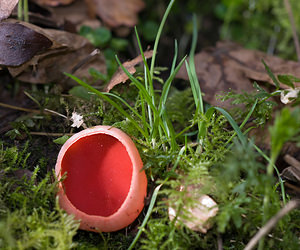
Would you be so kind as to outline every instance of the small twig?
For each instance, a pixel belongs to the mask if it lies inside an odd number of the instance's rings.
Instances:
[[[270,232],[272,228],[276,225],[279,220],[287,214],[294,209],[295,209],[300,206],[300,200],[291,200],[274,216],[262,227],[248,243],[244,249],[245,250],[250,250],[254,248],[261,238],[262,238]]]
[[[56,133],[40,132],[30,132],[30,135],[45,136],[60,137],[65,135],[70,136],[71,136],[75,133]]]
[[[284,159],[288,164],[292,165],[292,166],[300,171],[300,162],[292,156],[288,154],[287,153],[284,157]]]
[[[57,115],[66,119],[68,119],[67,116],[64,115],[52,110],[50,110],[46,108],[43,110],[46,111],[48,113],[52,114]]]
[[[87,63],[95,56],[99,54],[100,54],[100,50],[98,49],[96,49],[94,50],[82,60],[71,69],[71,74],[73,74],[80,68]]]
[[[285,182],[285,186],[287,186],[289,188],[294,190],[295,192],[300,193],[300,187],[297,186],[287,182]]]
[[[284,0],[284,4],[288,14],[291,25],[293,37],[294,42],[298,59],[299,63],[300,61],[300,49],[299,40],[297,34],[295,22],[291,7],[289,0]]]
[[[21,107],[11,105],[3,103],[0,102],[0,106],[3,107],[16,110],[27,112],[32,113],[41,113],[41,111],[37,110],[29,109]]]
[[[0,102],[0,106],[3,107],[16,110],[22,111],[30,113],[40,114],[44,112],[48,114],[57,115],[62,117],[66,119],[68,118],[66,116],[55,111],[51,110],[45,108],[43,111],[31,109],[20,107],[16,106],[3,103]]]
[[[221,236],[218,232],[217,238],[218,250],[223,250],[223,241]]]

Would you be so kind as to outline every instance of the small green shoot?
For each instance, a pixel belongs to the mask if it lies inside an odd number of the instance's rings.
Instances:
[[[263,59],[262,62],[264,65],[267,72],[269,76],[273,81],[274,85],[275,83],[276,89],[277,91],[280,87],[280,83],[279,82],[271,70],[265,62]]]
[[[62,136],[58,138],[53,140],[54,143],[62,145],[69,139],[69,136],[65,135]]]
[[[29,14],[28,5],[28,0],[20,0],[18,3],[18,18],[19,20],[23,20],[26,22],[29,22],[29,16],[28,12]],[[23,15],[24,15],[24,19],[23,19]]]

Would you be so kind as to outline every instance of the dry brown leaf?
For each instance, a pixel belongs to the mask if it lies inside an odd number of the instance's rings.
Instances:
[[[75,0],[35,0],[33,1],[40,5],[53,6],[63,5],[67,5],[73,2]]]
[[[284,157],[284,159],[290,166],[286,168],[282,171],[281,176],[285,179],[293,182],[298,184],[300,187],[300,163],[297,159],[292,156],[288,154],[287,153]]]
[[[120,66],[108,84],[105,89],[106,92],[108,92],[115,86],[121,83],[125,83],[128,79],[128,77],[121,67]],[[141,55],[137,56],[137,57],[130,61],[123,63],[123,66],[128,70],[130,74],[134,74],[136,72],[135,65],[143,61],[143,60]],[[144,54],[146,59],[151,58],[153,54],[153,50],[149,50],[151,51],[145,51]]]
[[[96,18],[92,18],[89,14],[89,10],[87,5],[85,1],[79,0],[75,1],[70,5],[66,6],[61,6],[53,8],[51,8],[51,14],[52,19],[56,21],[56,23],[61,24],[69,23],[73,24],[76,28],[78,32],[80,28],[83,24],[84,25],[94,28],[97,28],[101,26],[101,21]]]
[[[243,91],[247,92],[254,91],[252,86],[254,81],[267,82],[272,83],[272,81],[268,75],[261,61],[263,58],[274,74],[290,74],[300,78],[300,63],[293,61],[288,61],[275,56],[271,56],[259,51],[246,49],[232,42],[218,42],[216,47],[206,49],[195,56],[195,61],[196,71],[201,88],[204,94],[204,100],[212,105],[228,107],[228,103],[224,103],[220,101],[216,100],[216,96],[224,91],[227,92],[231,89],[239,93]],[[188,80],[188,76],[185,67],[182,67],[176,77]],[[286,86],[282,85],[282,88],[287,88]],[[294,84],[299,87],[299,83]]]
[[[89,10],[87,4],[82,0],[73,0],[72,4],[55,6],[41,5],[37,2],[32,4],[33,7],[29,13],[30,23],[40,26],[44,27],[51,28],[68,31],[74,33],[78,33],[81,27],[84,25],[94,28],[97,28],[101,26],[101,21],[95,17],[92,18],[89,14]],[[16,19],[17,15],[16,8],[11,15]]]
[[[86,60],[90,53],[94,51],[94,48],[88,40],[78,35],[62,31],[51,29],[43,29],[37,26],[31,24],[10,19],[5,21],[13,23],[19,23],[47,37],[52,43],[52,47],[41,54],[35,55],[32,59],[17,67],[8,67],[10,74],[20,80],[33,83],[47,83],[52,82],[61,83],[66,79],[64,73],[65,72],[71,73],[79,64]],[[104,59],[102,55],[96,54],[95,56],[91,57],[89,61],[79,68],[74,74],[75,75],[80,78],[89,76],[88,69],[92,67],[103,73],[107,72]],[[70,80],[69,82],[74,82]]]
[[[137,24],[138,19],[137,17],[137,13],[142,10],[146,6],[142,0],[121,0],[123,1],[117,0],[86,0],[87,5],[88,4],[89,8],[92,13],[90,14],[98,15],[109,27],[115,28],[121,26],[127,26],[132,27]]]
[[[0,59],[0,65],[7,66],[19,66],[25,62],[29,60],[34,56],[44,51],[52,46],[52,41],[45,36],[25,26],[18,23],[8,23],[4,22],[0,24],[0,52],[1,50]]]
[[[9,17],[13,10],[17,4],[19,0],[0,0],[0,21]]]

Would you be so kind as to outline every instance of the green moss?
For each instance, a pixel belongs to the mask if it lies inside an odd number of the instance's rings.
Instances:
[[[42,177],[40,169],[44,168],[43,161],[38,162],[42,165],[35,166],[33,172],[27,162],[30,157],[27,145],[22,151],[18,151],[16,147],[6,147],[0,141],[0,182],[1,180],[0,192],[0,249],[70,249],[75,246],[72,239],[76,233],[79,223],[60,209],[55,199],[57,182],[53,182],[54,176],[51,172]]]

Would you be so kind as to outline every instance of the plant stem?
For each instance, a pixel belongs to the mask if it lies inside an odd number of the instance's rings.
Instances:
[[[244,249],[245,250],[249,250],[253,249],[259,240],[260,239],[262,239],[277,223],[280,219],[294,209],[295,209],[300,206],[300,202],[296,200],[292,200],[284,206],[280,211],[265,224],[249,242]],[[259,249],[263,249],[261,248],[259,247]]]
[[[18,15],[17,13],[18,17],[18,20],[22,20],[23,18],[23,0],[20,0],[18,3]]]
[[[273,167],[275,170],[277,174],[280,184],[281,188],[281,191],[282,199],[285,206],[287,202],[286,201],[286,197],[284,184],[279,172],[279,171],[276,166],[277,165],[273,165]],[[249,140],[250,142],[261,156],[266,160],[269,162],[271,161],[269,157],[258,147],[250,140]]]
[[[300,61],[300,48],[299,41],[297,33],[297,31],[293,14],[291,6],[289,0],[284,0],[284,4],[288,14],[291,25],[292,33],[295,46],[297,55],[298,61]]]
[[[139,229],[139,230],[131,244],[128,249],[129,250],[133,249],[138,240],[144,229],[152,212],[154,205],[155,204],[159,189],[160,189],[163,184],[161,184],[157,186],[154,191],[151,199],[150,204],[148,208],[147,213],[144,219],[142,224]]]
[[[270,184],[271,183],[267,182],[265,188],[265,193],[263,203],[263,223],[264,225],[267,221],[269,217],[269,209],[270,197],[269,193],[271,192]],[[273,167],[277,158],[277,154],[272,154],[269,162],[267,168],[267,176],[270,177],[273,175],[274,168]],[[264,248],[264,238],[265,238],[264,236],[260,239],[258,249],[261,250],[265,249]]]
[[[28,6],[28,0],[23,0],[24,2],[24,20],[25,22],[29,22],[29,14],[28,11],[29,13]]]

